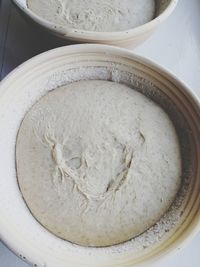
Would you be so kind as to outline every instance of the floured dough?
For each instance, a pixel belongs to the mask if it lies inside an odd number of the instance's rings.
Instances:
[[[48,21],[56,24],[61,25],[67,28],[71,28],[83,30],[104,32],[111,31],[116,31],[127,30],[139,26],[148,22],[154,18],[155,12],[155,0],[85,0],[39,0],[27,0],[28,8],[38,15],[44,19]]]
[[[95,80],[76,82],[51,91],[39,100],[26,114],[18,133],[16,150],[17,172],[20,189],[31,212],[39,222],[57,236],[80,245],[91,246],[109,246],[125,241],[138,235],[157,222],[173,202],[181,182],[181,162],[178,139],[174,127],[167,114],[156,104],[140,93],[122,84],[106,81]]]

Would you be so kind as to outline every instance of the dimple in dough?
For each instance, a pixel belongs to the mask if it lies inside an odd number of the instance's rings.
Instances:
[[[155,103],[137,91],[119,83],[97,80],[89,81],[90,80],[71,83],[48,93],[44,96],[28,111],[23,120],[18,133],[16,149],[17,174],[20,188],[27,205],[32,213],[39,222],[54,234],[64,239],[80,245],[89,246],[108,246],[129,240],[143,232],[157,222],[168,209],[174,200],[181,182],[181,159],[178,139],[174,126],[166,113]]]
[[[42,18],[59,26],[60,25],[68,29],[77,29],[81,30],[102,32],[117,31],[128,30],[136,27],[146,23],[150,21],[154,18],[155,14],[156,5],[154,0],[84,0],[27,0],[27,7]]]

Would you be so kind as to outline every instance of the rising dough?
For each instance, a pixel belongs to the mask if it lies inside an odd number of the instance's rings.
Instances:
[[[124,85],[112,82],[96,80],[76,82],[50,92],[40,99],[26,114],[18,133],[16,150],[18,179],[21,191],[29,208],[38,221],[57,236],[75,243],[87,246],[108,246],[125,241],[143,232],[155,223],[167,210],[173,201],[181,182],[181,163],[178,140],[174,127],[167,114],[156,104],[143,95]]]
[[[109,31],[116,31],[127,30],[138,26],[146,23],[153,19],[155,14],[155,0],[84,0],[27,0],[28,8],[38,15],[44,19],[48,21],[56,24],[61,25],[67,28],[71,28],[83,30],[104,32]]]

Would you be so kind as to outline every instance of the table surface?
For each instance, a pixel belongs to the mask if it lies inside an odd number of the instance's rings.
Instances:
[[[200,7],[200,0],[180,0],[178,6],[173,14],[154,34],[148,41],[134,50],[135,53],[142,55],[160,64],[176,75],[181,79],[200,97]],[[65,42],[45,32],[41,29],[27,22],[16,10],[9,0],[0,0],[0,80],[8,74],[13,69],[21,63],[35,55],[47,50],[66,44]],[[200,233],[194,240],[183,249],[178,252],[174,255],[160,261],[153,265],[155,267],[171,267],[179,266],[186,267],[190,266],[195,267],[200,267],[200,255],[199,251],[200,243]],[[28,265],[19,259],[0,242],[0,267],[28,267]]]

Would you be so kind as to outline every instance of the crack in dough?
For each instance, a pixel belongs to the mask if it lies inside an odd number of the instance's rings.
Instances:
[[[99,194],[94,195],[92,190],[89,188],[85,188],[85,181],[88,177],[87,176],[86,169],[89,167],[87,161],[86,157],[84,155],[84,151],[80,156],[80,161],[81,163],[78,169],[82,169],[83,171],[79,177],[77,171],[73,169],[68,165],[68,161],[75,159],[73,158],[66,160],[64,156],[62,151],[63,149],[63,145],[58,143],[55,139],[55,137],[50,137],[46,133],[43,139],[50,148],[51,152],[52,158],[55,164],[55,171],[52,176],[54,185],[57,187],[61,184],[62,185],[67,179],[71,179],[73,183],[73,192],[76,190],[84,197],[87,203],[85,209],[83,213],[88,211],[90,203],[90,201],[97,201],[101,202],[100,207],[108,197],[114,198],[113,194],[114,194],[124,186],[125,186],[129,176],[129,171],[133,162],[134,153],[132,149],[124,145],[123,152],[123,162],[122,166],[123,166],[122,170],[113,178],[109,181],[105,191]],[[139,132],[140,136],[142,139],[141,146],[145,141],[144,136]],[[40,138],[41,143],[45,143]],[[116,138],[115,136],[115,141],[117,141]],[[58,177],[61,176],[61,179]]]

